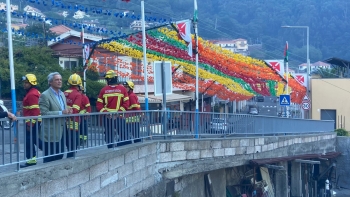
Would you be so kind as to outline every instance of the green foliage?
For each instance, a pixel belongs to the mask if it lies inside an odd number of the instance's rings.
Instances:
[[[345,129],[336,129],[335,131],[337,134],[337,136],[349,136],[348,130],[347,132]]]

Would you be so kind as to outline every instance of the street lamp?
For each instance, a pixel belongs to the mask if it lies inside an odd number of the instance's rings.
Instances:
[[[309,26],[291,26],[285,25],[287,26],[280,26],[283,28],[303,28],[307,30],[307,45],[306,43],[307,47],[307,94],[310,99],[310,83],[311,85],[310,76],[311,69],[310,67],[309,50]],[[311,119],[311,112],[310,114],[311,109],[309,109],[309,114],[308,118]]]

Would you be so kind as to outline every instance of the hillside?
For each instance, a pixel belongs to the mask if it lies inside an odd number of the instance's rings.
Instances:
[[[229,39],[244,38],[248,40],[249,44],[262,44],[263,49],[250,55],[262,59],[266,59],[283,58],[283,51],[286,40],[289,42],[290,52],[290,65],[295,66],[306,61],[306,29],[291,29],[281,28],[282,25],[301,26],[309,26],[310,30],[310,58],[312,63],[321,60],[334,56],[350,60],[350,47],[347,43],[350,39],[350,1],[346,0],[294,0],[290,1],[272,0],[221,0],[217,1],[211,0],[199,0],[198,5],[199,27],[199,35],[207,39]],[[129,18],[121,18],[113,16],[113,13],[121,13],[126,11],[136,16],[140,15],[140,1],[131,1],[127,3],[120,1],[113,1],[109,0],[101,1],[83,0],[78,2],[64,1],[55,1],[55,3],[59,2],[64,5],[76,5],[88,10],[89,20],[98,19],[100,25],[110,30],[116,31],[129,32],[129,24],[135,19]],[[154,17],[158,19],[162,18],[176,20],[191,18],[193,14],[193,1],[187,0],[179,0],[175,1],[165,0],[146,0],[145,5],[146,15]],[[31,3],[29,1],[21,2],[22,9],[27,4],[42,10],[48,17],[57,18],[59,24],[59,20],[63,20],[61,13],[66,10],[69,14],[65,20],[70,24],[80,21],[73,18],[75,10],[51,5],[51,1],[46,1],[47,5]],[[93,12],[94,9],[103,11],[100,15]],[[13,4],[20,4],[19,0],[14,0]],[[104,14],[108,12],[112,15]]]

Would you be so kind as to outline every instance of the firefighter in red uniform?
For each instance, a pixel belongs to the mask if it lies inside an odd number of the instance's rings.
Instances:
[[[80,110],[80,114],[84,114],[91,113],[91,108],[89,98],[84,94],[84,90],[85,90],[83,86],[79,86],[79,92],[80,92],[82,96],[82,100]],[[87,141],[88,132],[87,123],[87,118],[86,116],[82,116],[81,118],[80,127],[80,143],[81,145],[85,145]]]
[[[79,114],[82,100],[82,96],[80,92],[79,91],[79,87],[82,83],[81,78],[78,74],[73,74],[69,77],[68,81],[68,85],[70,85],[70,88],[64,92],[64,94],[66,98],[67,104],[72,110],[72,114]],[[73,117],[69,118],[66,131],[66,145],[69,152],[67,154],[67,158],[76,156],[75,155],[76,149],[79,143],[79,126],[80,118],[78,115],[77,117]]]
[[[35,74],[27,74],[22,77],[23,86],[27,93],[26,94],[23,100],[23,116],[40,116],[40,111],[38,103],[39,102],[40,92],[36,89],[37,81]],[[38,164],[37,163],[36,156],[36,149],[34,145],[39,146],[39,139],[37,138],[41,124],[41,119],[26,119],[26,141],[25,152],[27,160],[26,164],[19,166],[22,168]]]
[[[129,105],[129,99],[127,91],[122,85],[118,85],[118,78],[116,74],[113,70],[108,70],[105,76],[108,85],[103,88],[100,92],[97,100],[96,107],[98,111],[103,112],[111,112],[112,114],[104,116],[104,121],[103,119],[105,130],[105,140],[109,149],[114,147],[115,134],[114,129],[116,129],[118,133],[120,143],[117,145],[123,145],[128,138],[127,132],[125,130],[125,120],[122,114],[114,114],[119,112],[124,112],[128,109]]]
[[[134,143],[139,142],[141,141],[140,136],[140,123],[141,113],[139,112],[133,112],[135,113],[130,113],[128,114],[128,118],[126,119],[127,125],[127,130],[133,135],[134,139]],[[139,103],[137,95],[133,92],[134,88],[134,84],[132,81],[128,81],[123,83],[124,87],[127,89],[129,97],[130,105],[127,111],[140,111],[141,109],[140,103]]]

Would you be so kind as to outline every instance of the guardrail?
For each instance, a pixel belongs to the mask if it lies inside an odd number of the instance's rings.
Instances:
[[[0,165],[1,166],[16,164],[19,171],[20,163],[24,163],[34,156],[38,159],[43,159],[45,163],[55,159],[61,159],[65,153],[69,157],[75,157],[75,153],[83,150],[106,146],[110,148],[127,144],[141,142],[144,140],[179,138],[192,138],[196,137],[203,138],[227,137],[257,135],[274,135],[303,134],[334,131],[334,121],[323,121],[285,118],[240,114],[198,113],[199,117],[198,131],[195,131],[195,113],[184,111],[139,111],[141,112],[109,113],[98,113],[51,116],[29,117],[18,117],[16,122],[11,123],[8,119],[0,119],[1,125],[1,133],[0,146],[2,155]],[[28,125],[25,121],[36,122],[33,127]],[[73,130],[69,128],[71,125]],[[79,124],[72,124],[75,122]]]

